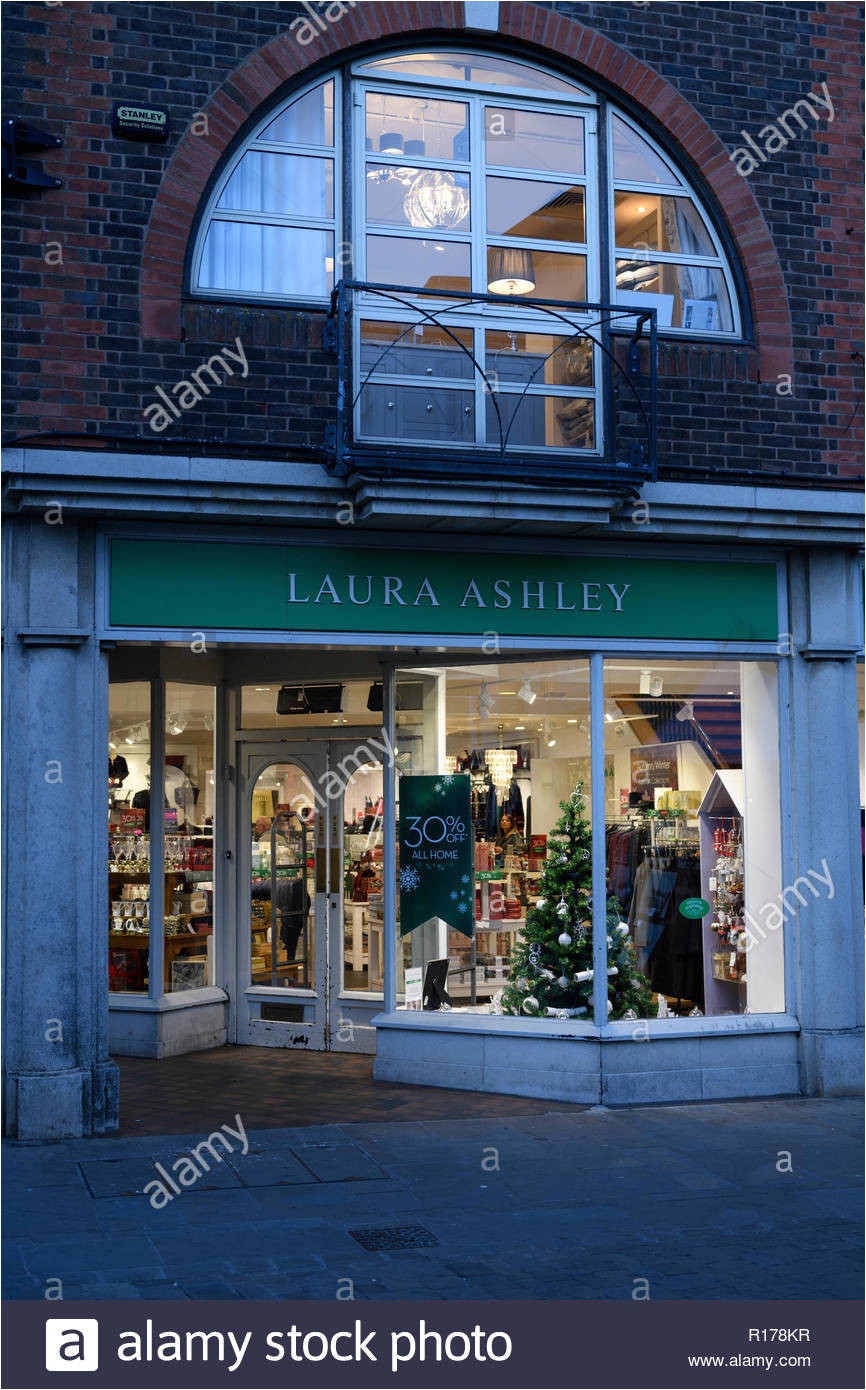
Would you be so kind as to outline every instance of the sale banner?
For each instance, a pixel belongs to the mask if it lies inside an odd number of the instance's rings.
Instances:
[[[474,861],[470,809],[470,779],[466,774],[406,776],[400,778],[399,860],[400,934],[404,936],[438,917],[452,929],[468,936],[474,932]]]

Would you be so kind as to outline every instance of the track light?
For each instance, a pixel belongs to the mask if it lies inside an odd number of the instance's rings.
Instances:
[[[683,703],[680,709],[676,711],[675,718],[681,722],[685,722],[689,720],[694,721],[694,704],[693,700],[688,700]]]
[[[533,689],[530,681],[526,678],[518,691],[518,695],[526,704],[531,706],[537,698],[537,694]]]

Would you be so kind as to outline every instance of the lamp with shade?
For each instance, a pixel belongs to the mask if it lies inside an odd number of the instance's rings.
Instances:
[[[493,247],[490,252],[488,289],[489,293],[513,296],[531,293],[535,288],[535,272],[531,253],[525,249],[513,247]]]

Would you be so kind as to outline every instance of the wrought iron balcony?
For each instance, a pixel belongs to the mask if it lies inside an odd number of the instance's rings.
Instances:
[[[498,294],[470,293],[342,280],[332,293],[324,346],[337,357],[337,419],[332,451],[333,469],[342,476],[356,469],[375,474],[483,478],[493,476],[524,482],[617,481],[632,485],[656,477],[657,331],[655,309],[547,300]]]

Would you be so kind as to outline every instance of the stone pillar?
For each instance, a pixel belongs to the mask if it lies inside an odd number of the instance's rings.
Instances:
[[[100,1134],[118,1125],[118,1073],[108,1056],[107,901],[107,662],[94,634],[94,536],[50,506],[46,514],[7,521],[4,716],[5,873],[4,878],[4,1130],[8,1136],[31,1142]]]
[[[801,1061],[804,1092],[815,1095],[860,1094],[863,1086],[863,1019],[861,990],[863,955],[856,670],[855,653],[859,644],[859,568],[853,555],[822,550],[792,556],[790,571],[790,626],[794,650],[791,688],[794,863],[786,887],[802,876],[813,879],[817,896],[802,883],[795,924],[796,959],[788,973],[796,988],[795,1006],[801,1025]]]

